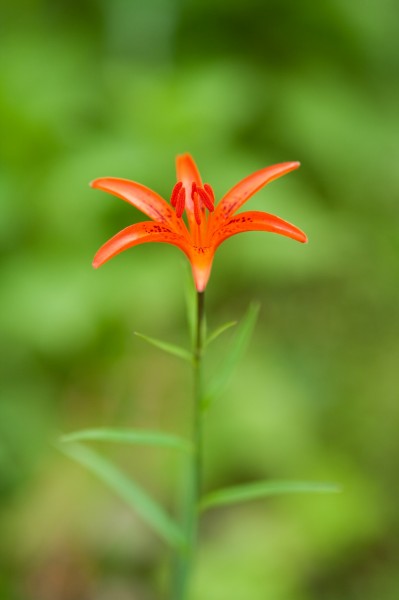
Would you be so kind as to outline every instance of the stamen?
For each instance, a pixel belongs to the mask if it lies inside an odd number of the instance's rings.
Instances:
[[[176,217],[181,218],[183,214],[185,206],[185,201],[186,193],[185,188],[181,186],[179,189],[176,202]]]
[[[200,197],[203,203],[210,212],[214,211],[214,206],[211,199],[205,190],[201,188],[197,188],[197,190],[196,190]]]
[[[215,204],[215,196],[212,187],[208,184],[204,184],[204,188],[211,200],[213,205]]]
[[[172,206],[175,207],[176,207],[176,205],[179,193],[183,185],[183,183],[181,182],[177,182],[179,183],[176,183],[172,191],[171,197],[170,200]]]

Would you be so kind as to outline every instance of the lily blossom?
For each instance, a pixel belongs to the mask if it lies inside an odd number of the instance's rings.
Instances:
[[[177,182],[172,191],[170,203],[150,189],[138,183],[125,179],[109,177],[96,179],[91,183],[91,187],[108,192],[130,203],[152,220],[130,225],[118,233],[103,245],[96,254],[92,265],[96,268],[126,249],[147,242],[161,242],[171,244],[181,249],[190,261],[196,287],[199,292],[204,292],[210,276],[215,251],[222,242],[236,234],[249,231],[267,231],[286,236],[303,243],[307,242],[307,237],[300,229],[276,216],[260,211],[249,211],[235,214],[238,209],[257,192],[270,182],[300,167],[300,162],[289,162],[277,164],[260,170],[250,175],[235,185],[216,205],[213,190],[209,184],[203,184],[195,162],[189,154],[176,156]],[[184,210],[187,217],[187,225],[183,218]]]

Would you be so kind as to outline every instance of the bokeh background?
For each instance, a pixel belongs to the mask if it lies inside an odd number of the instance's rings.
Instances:
[[[240,317],[253,298],[263,305],[255,335],[224,396],[211,409],[207,418],[206,489],[263,478],[335,481],[343,486],[342,495],[282,497],[210,512],[203,522],[199,560],[192,600],[392,600],[399,597],[398,432],[399,291],[398,228],[399,160],[399,4],[394,0],[338,0],[282,2],[275,0],[145,0],[23,0],[13,3],[2,0],[0,27],[1,354],[0,443],[0,599],[11,600],[153,600],[167,597],[169,554],[162,542],[112,492],[52,446],[60,433],[91,426],[130,426],[186,433],[191,379],[186,365],[133,337],[134,329],[181,344],[188,343],[184,307],[185,260],[176,248],[148,244],[122,254],[97,272],[90,267],[93,253],[110,235],[142,217],[136,210],[116,198],[88,188],[90,179],[110,175],[135,179],[168,197],[174,182],[174,155],[189,150],[218,197],[241,178],[267,164],[300,159],[302,168],[265,188],[251,202],[251,208],[268,210],[305,229],[311,242],[305,247],[285,238],[261,233],[246,234],[227,241],[218,252],[207,294],[209,326]],[[96,446],[174,511],[180,463],[171,450]],[[233,336],[232,331],[216,342],[208,359],[209,372],[215,371]]]

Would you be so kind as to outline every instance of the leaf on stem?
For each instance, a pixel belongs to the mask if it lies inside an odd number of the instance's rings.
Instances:
[[[211,401],[219,396],[225,389],[229,381],[236,366],[242,358],[251,336],[256,322],[259,311],[259,304],[251,304],[248,309],[243,319],[238,325],[235,337],[226,356],[222,364],[214,378],[210,383],[204,394],[203,403],[204,408],[208,407]]]
[[[138,332],[134,332],[135,335],[140,338],[162,350],[173,355],[188,361],[192,362],[193,358],[192,353],[185,349],[180,347],[158,339],[147,336]]]
[[[185,542],[184,537],[180,529],[163,509],[151,498],[147,494],[137,483],[130,479],[111,462],[86,446],[76,443],[69,444],[58,444],[58,448],[67,456],[85,467],[102,481],[131,507],[167,542],[173,546],[182,546]]]
[[[215,340],[223,333],[229,329],[237,324],[237,321],[231,321],[223,324],[217,328],[210,334],[205,343],[206,347],[208,345]]]
[[[94,429],[87,429],[73,432],[63,435],[59,441],[66,443],[80,441],[94,441],[156,446],[171,448],[190,453],[192,450],[192,446],[190,442],[174,435],[153,431],[129,429],[125,428],[98,428]]]
[[[203,497],[199,505],[199,509],[203,511],[213,507],[234,504],[281,494],[310,493],[337,493],[341,491],[340,487],[335,484],[329,483],[308,482],[294,481],[262,481],[219,490],[210,493]]]

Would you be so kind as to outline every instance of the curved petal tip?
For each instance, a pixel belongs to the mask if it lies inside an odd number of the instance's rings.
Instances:
[[[191,154],[187,153],[183,153],[176,156],[176,163],[177,181],[183,181],[184,184],[191,186],[192,182],[196,182],[199,187],[201,187],[202,183],[199,171],[197,166]]]
[[[89,182],[89,187],[96,189],[101,188],[101,185],[103,181],[109,178],[98,178]]]

